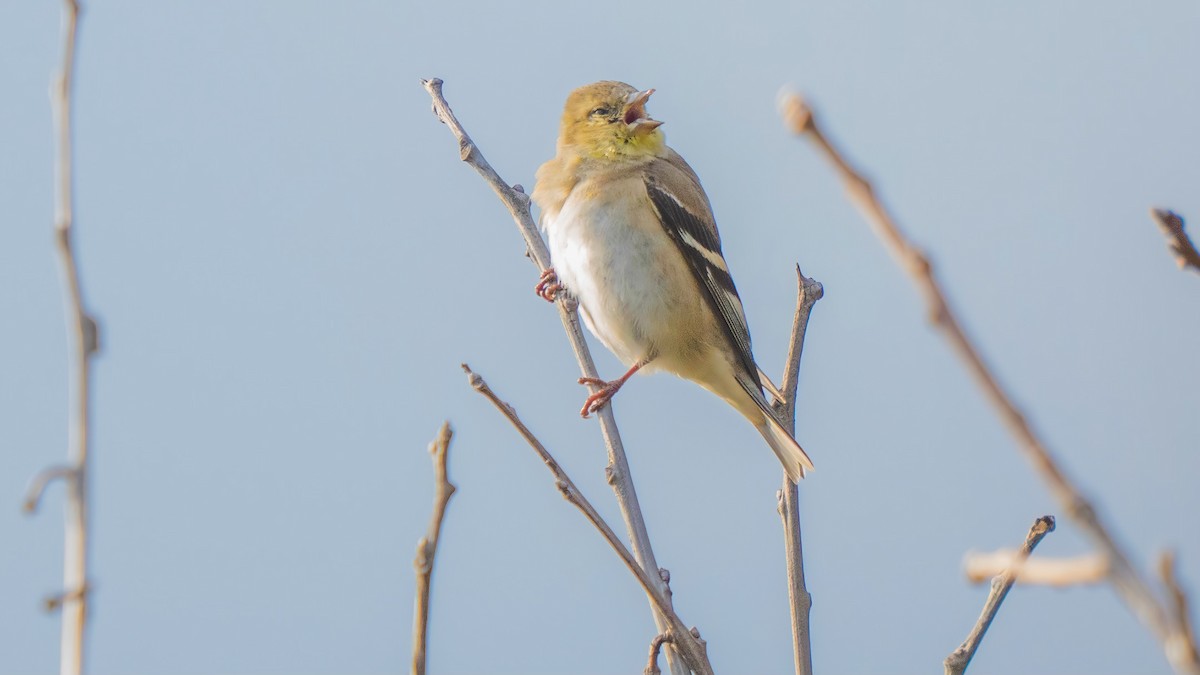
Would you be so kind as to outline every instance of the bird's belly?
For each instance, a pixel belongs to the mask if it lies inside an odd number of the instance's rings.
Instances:
[[[577,200],[572,196],[547,229],[554,266],[563,285],[578,298],[587,327],[627,366],[644,359],[654,359],[650,366],[675,370],[671,365],[708,346],[701,341],[714,333],[707,326],[714,320],[681,253],[665,234],[648,200]]]

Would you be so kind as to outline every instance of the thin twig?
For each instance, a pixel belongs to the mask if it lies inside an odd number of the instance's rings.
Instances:
[[[1107,557],[1096,553],[1064,558],[1040,558],[1022,561],[1015,567],[1017,583],[1025,585],[1041,585],[1055,587],[1098,584],[1108,581],[1109,570]],[[969,553],[964,560],[964,573],[969,583],[980,583],[1013,567],[1020,554],[1017,550],[1005,549],[988,553]]]
[[[520,185],[509,186],[489,164],[454,115],[442,93],[442,80],[433,78],[421,81],[432,100],[434,114],[447,126],[458,141],[461,159],[477,171],[492,188],[509,211],[524,239],[530,259],[541,273],[550,268],[550,254],[532,218],[529,198]],[[654,580],[653,587],[670,601],[671,592],[665,580],[670,574],[658,567],[638,501],[631,474],[613,412],[611,403],[597,412],[610,463],[607,472],[632,544],[633,552],[639,564]],[[581,328],[575,301],[567,293],[561,293],[556,303],[561,321],[577,359],[583,377],[595,379],[599,377]],[[687,675],[672,646],[668,646],[667,660],[673,675]],[[661,613],[654,611],[654,620],[659,633],[665,632],[667,625]]]
[[[60,668],[61,675],[78,675],[83,672],[88,604],[88,463],[91,440],[91,360],[99,348],[98,325],[85,305],[78,264],[72,244],[74,220],[73,211],[74,182],[73,163],[73,94],[80,11],[79,0],[65,0],[62,15],[63,57],[61,69],[55,81],[52,99],[57,130],[55,237],[65,291],[65,306],[72,343],[71,349],[73,402],[70,417],[67,466],[48,468],[33,478],[25,504],[26,510],[31,512],[36,508],[46,484],[55,479],[64,479],[68,486],[65,513],[64,580],[63,589],[48,606],[62,609]]]
[[[658,657],[664,644],[670,642],[671,638],[666,634],[659,634],[650,643],[647,666],[644,668],[643,675],[661,675],[661,671],[658,665]]]
[[[1095,508],[1071,482],[994,375],[956,317],[937,281],[928,258],[904,236],[894,219],[875,194],[871,184],[849,164],[816,123],[812,110],[799,96],[792,94],[785,99],[783,113],[786,123],[796,134],[809,136],[839,174],[850,200],[855,204],[901,266],[913,279],[926,301],[934,325],[942,331],[1022,449],[1026,457],[1045,481],[1067,515],[1076,522],[1111,563],[1110,579],[1118,594],[1130,609],[1165,647],[1175,641],[1176,628],[1148,583],[1100,519]],[[1178,657],[1167,649],[1167,657],[1176,671],[1200,675],[1200,661]]]
[[[790,431],[794,432],[799,378],[799,368],[802,356],[808,321],[813,307],[817,301],[823,298],[823,285],[815,280],[804,276],[798,264],[796,270],[798,288],[797,293],[797,301],[783,378],[780,384],[780,391],[784,396],[784,401],[775,401],[775,409]]]
[[[784,474],[781,489],[777,492],[778,508],[784,529],[790,615],[793,643],[794,666],[796,675],[812,675],[812,664],[810,626],[811,594],[807,591],[804,573],[802,541],[798,501],[798,486]],[[780,390],[784,397],[782,401],[775,401],[774,408],[788,430],[794,434],[800,364],[809,316],[814,304],[823,297],[823,286],[813,279],[805,277],[797,264],[796,272],[798,284],[797,301],[788,353]]]
[[[57,465],[46,468],[34,475],[27,488],[26,495],[22,508],[25,512],[30,514],[35,513],[40,504],[41,499],[49,485],[56,480],[62,480],[71,485],[74,481],[76,468],[72,466]]]
[[[470,386],[489,400],[509,421],[534,450],[554,476],[556,486],[565,499],[581,511],[607,542],[637,579],[656,609],[665,617],[667,628],[663,633],[669,637],[669,642],[677,647],[686,666],[698,675],[711,675],[712,667],[708,660],[705,645],[692,630],[688,629],[676,613],[667,597],[660,590],[656,582],[657,576],[649,574],[638,562],[549,452],[520,419],[513,407],[499,398],[481,377],[463,363],[462,368],[467,373]]]
[[[424,675],[426,671],[426,653],[431,581],[442,524],[448,503],[457,488],[449,481],[447,467],[448,451],[453,432],[447,420],[441,426],[433,442],[429,446],[435,473],[435,488],[433,510],[427,534],[418,541],[415,558],[413,563],[416,576],[416,590],[414,604],[413,644],[412,675]]]
[[[944,675],[963,675],[1006,596],[1016,580],[1020,566],[1029,556],[1044,536],[1055,529],[1055,519],[1048,515],[1039,518],[1035,521],[1027,535],[1018,555],[1009,568],[992,579],[990,591],[981,614],[965,641],[944,660]]]
[[[56,611],[61,608],[64,603],[70,600],[75,600],[91,591],[90,587],[86,585],[82,587],[49,596],[43,599],[43,607],[48,612]]]
[[[1184,228],[1185,224],[1182,217],[1170,210],[1156,208],[1151,210],[1151,216],[1158,225],[1168,240],[1168,247],[1180,268],[1190,268],[1195,272],[1200,273],[1200,255]]]
[[[1167,646],[1168,650],[1178,652],[1180,660],[1200,660],[1200,656],[1195,632],[1191,622],[1188,598],[1179,582],[1175,572],[1175,556],[1173,551],[1166,551],[1159,558],[1159,571],[1160,577],[1168,592],[1171,604],[1171,616],[1178,629],[1175,635],[1175,642]]]

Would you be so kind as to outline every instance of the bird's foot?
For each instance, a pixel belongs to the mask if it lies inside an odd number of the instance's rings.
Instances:
[[[607,381],[597,378],[582,377],[577,380],[582,385],[598,386],[599,390],[589,396],[586,400],[580,412],[581,416],[585,419],[605,406],[613,397],[626,381],[627,377],[623,377],[612,381]]]
[[[539,282],[535,287],[535,293],[548,302],[554,302],[557,298],[558,293],[563,290],[563,286],[559,282],[557,275],[554,268],[548,268],[541,274]]]
[[[630,377],[651,361],[652,356],[638,361],[623,375],[616,380],[606,381],[598,378],[582,377],[578,379],[579,384],[599,387],[599,390],[588,397],[581,410],[581,417],[588,418],[590,414],[596,412],[606,405]]]

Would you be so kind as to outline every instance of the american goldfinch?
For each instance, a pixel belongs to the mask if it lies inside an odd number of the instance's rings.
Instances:
[[[761,388],[779,394],[755,363],[743,307],[722,254],[720,239],[709,201],[694,170],[666,143],[658,121],[648,117],[645,106],[654,89],[639,91],[624,82],[602,81],[574,90],[565,103],[555,157],[539,167],[532,198],[542,211],[540,225],[547,236],[554,270],[545,274],[535,290],[549,301],[563,288],[577,299],[585,324],[629,369],[623,376],[610,382],[583,378],[579,382],[599,387],[584,403],[583,418],[605,405],[634,373],[663,370],[697,383],[729,403],[758,429],[794,483],[814,467],[803,449],[774,416]]]

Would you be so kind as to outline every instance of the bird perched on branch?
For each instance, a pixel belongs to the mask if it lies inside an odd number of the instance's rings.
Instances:
[[[539,168],[532,198],[542,210],[541,227],[547,235],[553,264],[536,288],[549,301],[563,288],[577,299],[587,327],[630,369],[612,382],[582,377],[579,382],[597,387],[580,410],[583,418],[603,407],[636,371],[664,370],[698,383],[726,401],[754,425],[778,457],[791,481],[798,481],[814,466],[802,448],[778,421],[763,393],[764,385],[778,398],[778,392],[754,361],[744,310],[725,261],[711,206],[696,174],[680,155],[666,145],[660,122],[647,115],[646,104],[654,89],[639,91],[624,82],[602,81],[574,90],[565,103],[555,157]]]

